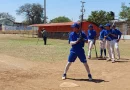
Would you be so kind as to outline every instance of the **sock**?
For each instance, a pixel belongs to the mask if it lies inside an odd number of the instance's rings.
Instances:
[[[102,58],[103,49],[100,49],[100,55]]]
[[[104,54],[106,57],[106,49],[104,49]]]

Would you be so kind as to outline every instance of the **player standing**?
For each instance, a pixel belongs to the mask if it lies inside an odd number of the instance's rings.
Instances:
[[[103,58],[103,55],[102,55],[104,51],[104,58],[106,58],[106,40],[104,40],[104,34],[105,30],[103,26],[104,25],[100,25],[99,27],[100,31],[99,41],[100,49],[100,58]]]
[[[91,52],[93,45],[94,43],[95,45],[96,37],[96,32],[93,28],[93,25],[90,24],[88,27],[89,31],[88,29],[88,36],[87,34],[88,38],[88,59],[91,59]]]
[[[104,32],[104,40],[106,40],[106,45],[108,52],[108,57],[107,61],[113,60],[112,61],[113,64],[115,62],[114,53],[114,49],[112,47],[113,41],[113,37],[116,35],[112,34],[112,32],[111,25],[109,23],[105,25],[105,29],[106,29]]]
[[[47,32],[44,27],[41,32],[44,42],[44,45],[48,44],[47,43]]]
[[[84,48],[83,50],[84,44],[87,40],[88,40],[86,35],[85,34],[85,33],[80,31],[80,27],[78,23],[74,23],[72,26],[73,30],[74,31],[70,33],[69,38],[70,44],[72,47],[70,50],[70,54],[68,58],[68,62],[65,68],[64,73],[62,77],[63,80],[67,78],[66,77],[67,71],[68,71],[70,66],[71,66],[72,62],[75,62],[76,58],[78,57],[82,63],[83,63],[88,74],[89,81],[90,80],[92,80],[92,75],[91,77],[89,66],[88,66],[86,58]]]
[[[117,54],[118,58],[116,59],[119,60],[120,59],[120,55],[119,46],[119,42],[122,34],[117,28],[116,30],[116,25],[113,25],[112,29],[112,33],[117,36],[113,37],[113,43],[114,43],[112,47],[114,50],[114,46],[115,47]],[[114,58],[115,56],[115,51],[114,53]]]

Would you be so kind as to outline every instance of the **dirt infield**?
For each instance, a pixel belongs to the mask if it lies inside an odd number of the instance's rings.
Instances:
[[[64,68],[67,61],[67,57],[69,49],[69,46],[65,44],[68,41],[58,40],[50,40],[50,42],[48,46],[42,46],[43,42],[41,40],[37,46],[36,43],[36,38],[34,42],[33,39],[28,39],[23,37],[19,37],[19,35],[0,35],[0,86],[0,90],[130,90],[130,59],[129,52],[130,46],[129,48],[130,41],[124,41],[126,42],[121,41],[121,60],[120,60],[115,63],[108,62],[104,60],[96,60],[94,57],[92,60],[88,60],[93,77],[94,81],[90,82],[88,80],[87,74],[84,67],[77,58],[76,62],[71,66],[71,67],[67,75],[68,80],[62,80],[61,77],[63,73]],[[71,83],[73,83],[77,85],[77,87],[60,87],[60,85],[66,83],[66,82]],[[43,50],[46,50],[46,53],[43,52]],[[64,47],[59,47],[59,46],[63,46]],[[45,48],[48,47],[49,49]],[[53,50],[54,52],[50,51]]]
[[[23,59],[10,56],[6,55],[0,54],[0,90],[130,90],[130,84],[129,86],[130,80],[130,61],[127,59],[123,59],[113,64],[110,62],[95,60],[93,60],[89,61],[89,65],[90,65],[94,80],[95,81],[89,82],[87,78],[87,74],[82,64],[81,64],[78,59],[72,66],[68,74],[68,79],[66,80],[61,80],[61,76],[66,62],[66,60],[62,61],[52,62],[40,62],[28,61]],[[79,87],[69,88],[62,88],[58,86],[62,83],[64,82],[72,82],[78,85],[79,85]]]

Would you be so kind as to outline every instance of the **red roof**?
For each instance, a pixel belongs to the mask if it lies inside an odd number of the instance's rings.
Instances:
[[[67,25],[71,25],[75,22],[66,22],[62,23],[54,23],[42,24],[35,24],[29,26],[60,26]]]

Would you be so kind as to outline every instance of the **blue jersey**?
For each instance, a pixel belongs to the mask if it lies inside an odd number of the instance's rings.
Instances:
[[[116,29],[112,29],[112,34],[116,35],[117,36],[112,38],[114,39],[118,39],[119,35],[121,38],[122,33],[118,30]]]
[[[109,34],[112,34],[112,30],[104,30],[104,36],[108,36],[106,38],[106,40],[111,41],[113,40],[113,36]]]
[[[88,30],[88,39],[95,39],[96,35],[96,31],[94,30]]]
[[[99,40],[103,40],[104,38],[105,29],[102,29],[100,32]]]
[[[82,49],[83,46],[84,48],[84,44],[85,42],[86,41],[87,41],[88,40],[86,34],[83,32],[81,32],[82,37],[85,39],[85,41],[83,41],[80,42],[74,45],[72,45],[71,51],[76,51]],[[73,41],[77,41],[79,39],[80,35],[80,33],[78,34],[74,32],[71,32],[69,36],[69,40],[70,42]]]

